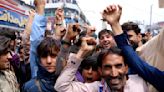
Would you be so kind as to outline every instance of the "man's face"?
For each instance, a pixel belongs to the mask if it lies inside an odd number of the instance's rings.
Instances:
[[[137,35],[134,31],[135,30],[130,30],[127,32],[129,39],[130,43],[133,47],[135,50],[138,46],[138,45],[142,38],[141,39],[141,35]]]
[[[10,61],[12,57],[10,53],[8,51],[7,53],[0,56],[0,70],[2,70],[9,69],[10,65]]]
[[[41,63],[42,67],[44,67],[47,71],[51,73],[54,72],[55,72],[56,68],[56,56],[52,56],[48,55],[47,57],[41,57]]]
[[[116,45],[114,40],[112,36],[113,35],[107,34],[109,33],[105,33],[101,35],[99,41],[100,46],[104,48],[104,49],[108,49]]]
[[[20,50],[19,55],[20,59],[22,59],[23,61],[24,57],[24,53],[25,55],[24,50],[24,48],[23,48],[21,49]]]
[[[102,68],[103,69],[99,68],[103,78],[105,79],[108,85],[111,89],[113,91],[119,91],[123,90],[123,88],[126,82],[126,75],[128,71],[128,67],[129,66],[125,65],[123,57],[115,54],[108,54],[104,59],[102,62]]]
[[[24,49],[26,51],[24,52],[26,57],[29,57],[30,53],[30,40],[26,40],[28,41],[25,43],[24,42],[25,47]]]
[[[16,40],[11,40],[10,45],[10,49],[13,51],[15,51],[16,45]]]
[[[98,81],[99,77],[100,79],[100,74],[99,74],[97,69],[95,69],[91,66],[89,67],[87,67],[82,70],[82,75],[84,79],[85,82],[90,83],[96,81]]]

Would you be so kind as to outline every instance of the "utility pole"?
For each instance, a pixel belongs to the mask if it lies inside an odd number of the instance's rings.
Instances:
[[[153,3],[150,7],[150,33],[152,30],[152,13]]]

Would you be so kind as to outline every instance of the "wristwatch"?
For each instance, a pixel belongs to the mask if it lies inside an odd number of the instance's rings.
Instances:
[[[70,46],[71,44],[71,42],[65,40],[61,40],[61,44],[64,45],[62,44],[66,44]]]

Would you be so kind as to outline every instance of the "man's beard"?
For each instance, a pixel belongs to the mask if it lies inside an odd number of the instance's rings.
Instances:
[[[108,86],[109,87],[111,92],[118,92],[123,91],[125,84],[126,84],[127,76],[126,74],[123,74],[119,76],[114,78],[107,76],[109,77],[104,78]],[[118,87],[112,87],[112,84],[109,82],[113,79],[119,79],[117,80],[122,81],[116,86]],[[121,83],[121,84],[120,85],[120,83]]]
[[[130,43],[133,49],[136,50],[138,47],[138,43],[136,42],[130,41]]]
[[[136,52],[137,47],[138,49],[138,44],[133,44],[132,47]]]

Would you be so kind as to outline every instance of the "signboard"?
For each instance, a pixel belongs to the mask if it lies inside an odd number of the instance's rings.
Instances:
[[[25,15],[20,14],[16,12],[10,11],[12,10],[7,10],[4,8],[0,8],[0,25],[11,26],[12,27],[25,28],[25,25],[27,21],[27,16]]]
[[[65,3],[71,3],[76,4],[77,3],[76,0],[52,0],[52,3],[56,3],[60,2]],[[47,2],[49,2],[48,0]]]

